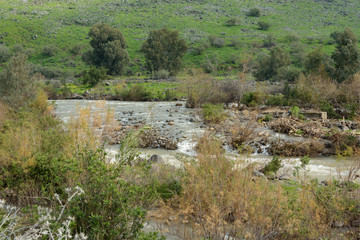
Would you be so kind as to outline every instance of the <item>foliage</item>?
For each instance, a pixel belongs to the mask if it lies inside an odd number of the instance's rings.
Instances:
[[[217,37],[214,35],[210,35],[209,34],[208,39],[211,47],[212,46],[219,48],[223,47],[225,44],[225,40],[223,38]]]
[[[257,79],[261,81],[268,80],[275,80],[278,75],[281,68],[286,67],[290,65],[290,58],[289,53],[279,47],[275,46],[270,50],[270,54],[265,56],[261,57],[258,59],[257,68],[254,74],[254,75]]]
[[[260,17],[261,13],[260,9],[256,8],[252,8],[252,10],[251,8],[247,14],[248,16],[255,17]]]
[[[276,174],[278,170],[282,167],[283,167],[282,162],[282,160],[277,156],[273,156],[272,160],[265,165],[262,171],[265,175],[266,175],[272,172],[272,173]]]
[[[82,83],[85,84],[89,84],[90,86],[94,86],[99,83],[107,79],[108,78],[107,73],[108,69],[107,69],[103,67],[97,67],[91,66],[89,70],[82,73]]]
[[[335,32],[330,35],[335,40],[336,44],[336,48],[331,57],[334,61],[335,65],[335,70],[334,77],[338,82],[342,82],[350,77],[360,70],[360,52],[358,46],[358,39],[350,28],[346,28],[343,32]]]
[[[166,79],[168,78],[170,74],[167,70],[162,69],[158,71],[156,71],[154,75],[155,79]]]
[[[0,44],[0,63],[3,63],[7,61],[11,58],[11,54],[12,55],[10,50],[9,48],[5,46]]]
[[[150,92],[142,85],[138,84],[135,84],[130,87],[124,88],[121,90],[119,94],[120,96],[123,100],[138,101],[145,101],[149,100],[150,96]]]
[[[36,76],[31,77],[29,64],[27,62],[27,58],[24,54],[20,54],[12,57],[4,69],[0,76],[0,95],[2,100],[6,103],[15,108],[22,106],[27,105],[36,94],[36,87],[35,82]]]
[[[178,38],[178,32],[169,30],[163,27],[162,29],[150,31],[150,33],[148,37],[142,45],[141,50],[145,55],[146,61],[146,68],[152,73],[161,70],[167,70],[171,76],[175,76],[181,67],[181,61],[186,52],[187,48],[185,40]]]
[[[202,107],[202,112],[205,122],[214,123],[219,123],[226,119],[226,113],[225,113],[223,104],[219,104],[215,105],[211,104],[204,104]]]
[[[233,26],[240,25],[241,22],[239,18],[233,17],[231,18],[226,21],[226,25],[229,26]]]
[[[294,106],[289,110],[291,115],[292,116],[298,118],[300,115],[300,108],[298,106]]]
[[[261,30],[268,30],[271,26],[272,25],[264,21],[259,21],[258,24],[258,28]]]
[[[263,102],[263,97],[260,92],[245,92],[241,100],[241,103],[246,104],[246,106],[250,107],[254,107]]]
[[[42,49],[42,54],[47,57],[51,57],[55,56],[58,50],[55,45],[45,45]]]
[[[330,72],[331,66],[331,60],[328,55],[325,54],[322,48],[317,48],[312,51],[306,55],[304,63],[305,71],[308,73],[312,73],[316,74],[321,73],[325,70],[326,72]]]
[[[91,39],[90,43],[92,50],[86,53],[83,59],[89,64],[93,65],[97,67],[104,67],[108,69],[110,75],[122,74],[125,66],[129,63],[129,56],[126,50],[126,41],[119,29],[113,28],[107,24],[95,24],[90,30],[88,35]]]

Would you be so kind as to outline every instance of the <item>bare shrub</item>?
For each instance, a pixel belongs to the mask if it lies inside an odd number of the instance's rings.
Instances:
[[[296,142],[283,142],[273,141],[268,149],[269,154],[289,157],[302,156],[317,156],[321,153],[325,147],[324,143],[318,141]]]
[[[252,120],[244,122],[237,122],[230,128],[231,138],[230,142],[233,147],[237,148],[241,146],[245,143],[250,141],[255,137],[256,121],[254,117]]]

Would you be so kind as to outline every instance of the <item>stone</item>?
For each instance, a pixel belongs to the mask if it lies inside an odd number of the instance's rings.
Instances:
[[[344,226],[344,223],[341,221],[336,221],[331,225],[335,228],[340,228]]]
[[[254,170],[253,173],[254,176],[258,177],[262,177],[266,178],[266,176],[261,172],[257,170]]]
[[[155,154],[153,155],[149,158],[149,162],[152,163],[158,163],[162,164],[165,163],[163,159],[160,155]]]
[[[169,124],[167,125],[173,126],[174,124],[175,123],[171,121],[167,123]]]

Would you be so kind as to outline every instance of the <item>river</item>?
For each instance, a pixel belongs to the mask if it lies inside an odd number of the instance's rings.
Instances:
[[[116,119],[121,125],[147,124],[160,129],[163,134],[168,136],[179,142],[177,150],[151,149],[141,149],[141,155],[145,158],[155,154],[160,155],[165,162],[175,166],[180,166],[181,162],[175,157],[180,154],[191,157],[196,155],[194,139],[204,133],[204,124],[197,118],[198,109],[187,109],[184,102],[134,102],[112,101],[84,100],[56,100],[55,114],[65,122],[69,120],[71,116],[76,116],[81,108],[90,108],[95,111],[104,107],[112,109]],[[321,180],[328,180],[334,177],[337,178],[340,173],[344,177],[353,162],[353,159],[338,159],[334,157],[318,157],[312,159],[307,167],[309,176]],[[261,154],[254,154],[247,156],[241,156],[230,150],[230,148],[226,148],[229,156],[238,160],[244,164],[252,162],[265,162],[271,160],[272,156],[270,156],[265,152]],[[287,172],[290,176],[295,166],[300,165],[299,158],[283,158],[283,167],[282,172]],[[119,145],[110,145],[107,150],[110,156],[114,156],[119,148]],[[273,134],[273,138],[280,137],[285,137]]]

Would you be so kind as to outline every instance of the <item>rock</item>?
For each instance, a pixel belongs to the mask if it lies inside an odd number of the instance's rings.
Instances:
[[[261,177],[266,178],[266,176],[261,172],[257,170],[254,170],[253,173],[253,175],[257,177]]]
[[[173,126],[174,124],[175,123],[171,121],[167,123],[169,124],[167,125]]]
[[[344,226],[344,223],[341,221],[336,221],[331,225],[335,228],[340,228]]]
[[[105,83],[106,86],[110,86],[110,83],[108,82]]]
[[[164,164],[165,162],[160,155],[155,155],[157,154],[153,155],[152,155],[149,160],[150,163],[155,163]]]
[[[176,106],[182,106],[182,104],[180,103],[176,103],[175,107]]]

